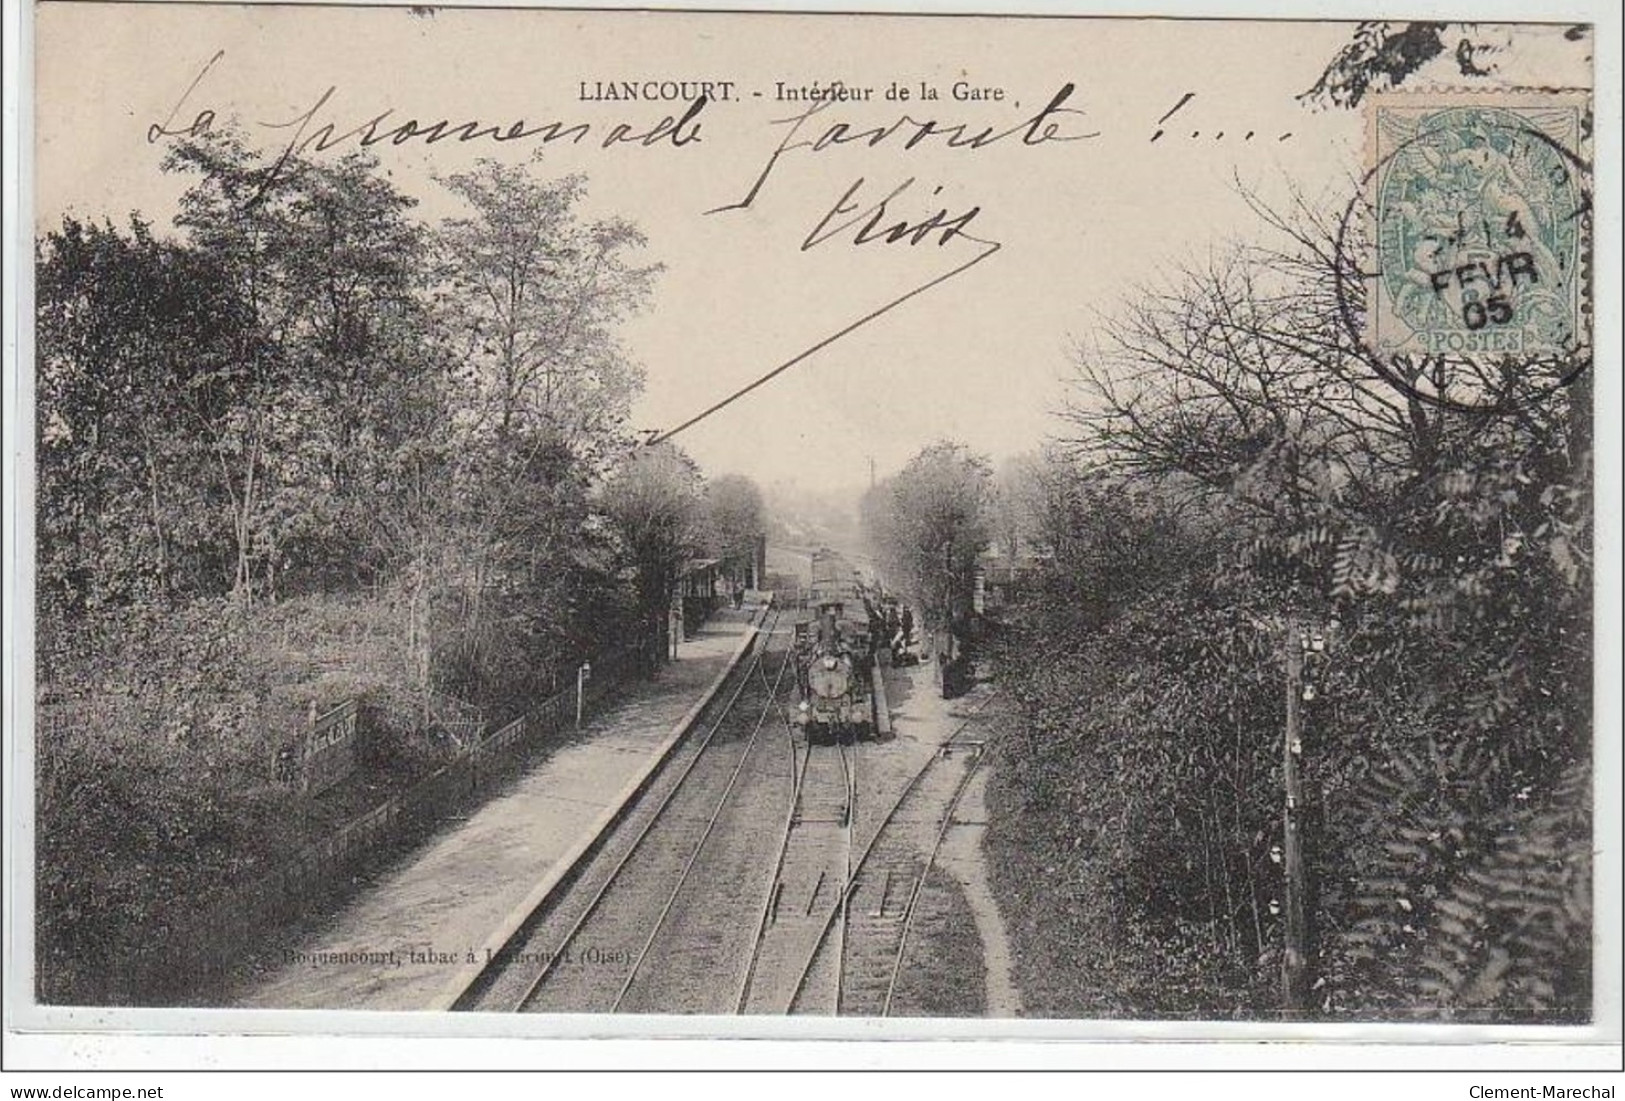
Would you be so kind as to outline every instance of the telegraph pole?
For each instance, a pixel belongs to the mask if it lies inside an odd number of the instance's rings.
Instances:
[[[1301,834],[1303,799],[1299,763],[1302,751],[1302,726],[1301,705],[1304,695],[1304,654],[1309,642],[1297,620],[1289,616],[1286,627],[1286,715],[1283,761],[1285,800],[1283,816],[1283,855],[1285,879],[1284,946],[1282,961],[1283,1004],[1287,1017],[1294,1018],[1304,1016],[1307,999],[1307,928],[1305,908],[1306,876],[1303,860]]]

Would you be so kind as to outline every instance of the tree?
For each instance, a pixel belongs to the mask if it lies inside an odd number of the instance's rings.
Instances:
[[[455,565],[442,573],[455,614],[445,621],[435,651],[443,656],[447,682],[475,695],[495,683],[529,683],[596,648],[590,608],[575,598],[597,584],[586,558],[590,494],[616,454],[626,446],[624,423],[642,374],[618,344],[617,326],[645,303],[657,269],[630,262],[645,240],[636,228],[622,219],[583,221],[577,209],[587,192],[584,176],[536,180],[533,168],[481,161],[475,170],[440,181],[465,207],[433,233],[433,310],[438,338],[454,367],[452,507],[442,521],[456,542],[441,559]]]
[[[696,463],[673,444],[660,444],[637,449],[620,465],[604,487],[599,504],[618,537],[623,559],[633,573],[639,609],[646,625],[661,641],[663,654],[669,646],[668,611],[682,568],[698,544],[703,513],[704,483]]]
[[[231,589],[246,603],[258,590],[274,595],[280,574],[291,567],[311,578],[331,570],[354,580],[379,564],[368,559],[370,525],[394,491],[387,477],[394,453],[437,417],[443,361],[434,354],[420,300],[423,236],[405,217],[414,204],[374,173],[375,161],[358,153],[329,164],[290,159],[273,168],[232,133],[219,133],[177,144],[166,157],[165,169],[198,177],[182,198],[176,223],[232,289],[246,316],[231,356],[181,391],[193,434],[206,440],[216,477],[210,491],[227,502],[234,550]]]
[[[886,572],[924,613],[926,624],[952,632],[969,614],[978,557],[991,542],[992,471],[989,461],[957,443],[944,441],[924,448],[895,477],[877,485],[864,499],[862,510],[866,537]]]
[[[1019,632],[1006,677],[1041,737],[1030,744],[1032,787],[1053,797],[1028,809],[1053,834],[1028,843],[1083,845],[1079,819],[1115,825],[1081,860],[1119,898],[1100,937],[1102,966],[1123,968],[1128,996],[1149,1012],[1266,1012],[1274,1003],[1264,964],[1280,937],[1262,902],[1280,894],[1266,855],[1279,795],[1262,731],[1279,730],[1280,642],[1287,616],[1334,627],[1325,676],[1304,708],[1303,764],[1320,841],[1308,861],[1319,891],[1321,1011],[1341,1016],[1404,1011],[1572,1019],[1590,987],[1585,945],[1543,931],[1584,925],[1589,866],[1583,834],[1590,741],[1588,673],[1591,522],[1589,448],[1576,440],[1586,406],[1569,391],[1539,393],[1522,370],[1497,371],[1513,401],[1473,412],[1423,402],[1390,383],[1344,331],[1333,287],[1345,264],[1321,220],[1302,210],[1290,219],[1263,212],[1286,243],[1242,249],[1129,298],[1104,324],[1100,342],[1079,352],[1079,399],[1070,406],[1072,470],[1050,494],[1057,561],[1049,592]],[[1150,984],[1144,956],[1179,983]],[[1031,655],[1080,655],[1041,669]],[[1066,794],[1078,775],[1089,799]]]
[[[658,475],[632,460],[606,496],[624,525],[610,532],[593,499],[626,444],[623,423],[640,374],[617,346],[617,325],[646,298],[653,271],[628,262],[643,240],[627,222],[580,219],[581,178],[548,183],[488,165],[449,183],[471,209],[436,230],[368,156],[271,159],[222,129],[176,143],[164,164],[186,182],[169,238],[134,216],[128,229],[69,220],[37,242],[41,683],[39,932],[41,989],[63,1000],[165,996],[125,989],[127,955],[150,955],[203,893],[224,890],[296,849],[324,819],[269,776],[266,764],[303,719],[307,703],[350,692],[368,708],[370,793],[396,786],[443,751],[447,715],[502,720],[561,689],[560,671],[664,627],[664,601],[693,542],[701,485],[685,459]],[[723,509],[734,527],[749,527],[749,507]],[[653,479],[640,509],[632,485]]]
[[[1107,468],[1157,477],[1178,476],[1196,490],[1258,516],[1304,523],[1322,498],[1371,499],[1372,480],[1429,463],[1442,434],[1465,423],[1394,388],[1376,372],[1341,325],[1337,300],[1335,227],[1306,213],[1302,222],[1276,221],[1292,229],[1282,248],[1247,246],[1217,258],[1204,268],[1178,270],[1164,286],[1142,288],[1102,325],[1098,345],[1076,350],[1076,398],[1064,415],[1078,430],[1070,442]]]
[[[70,219],[43,239],[37,249],[39,465],[39,550],[42,609],[47,619],[169,593],[176,588],[211,591],[208,568],[217,535],[186,501],[208,471],[191,446],[187,399],[211,378],[230,369],[248,322],[242,302],[213,257],[154,237],[147,223],[132,218],[130,234]]]
[[[765,536],[767,525],[764,501],[761,491],[751,479],[742,475],[726,474],[711,480],[707,483],[703,524],[703,542],[708,552],[722,558],[751,561],[759,540]],[[743,584],[748,578],[736,575],[734,582]],[[761,579],[750,579],[759,584]]]
[[[328,572],[343,580],[376,579],[388,563],[379,544],[378,519],[400,510],[412,488],[403,482],[404,466],[423,461],[422,444],[441,436],[449,399],[446,349],[433,335],[423,296],[427,258],[426,234],[408,218],[415,204],[376,173],[376,161],[350,155],[332,164],[298,164],[282,228],[287,243],[279,247],[285,291],[308,304],[293,351],[304,363],[310,403],[301,411],[299,459],[280,498],[290,519],[270,530],[281,542],[272,555],[276,569],[296,569],[307,578]]]
[[[994,542],[1002,556],[1013,566],[1023,554],[1040,548],[1045,541],[1044,532],[1045,458],[1038,453],[1028,452],[1009,457],[998,466],[994,476],[993,497]]]
[[[658,266],[635,266],[629,257],[646,243],[641,231],[623,218],[583,222],[575,210],[586,194],[586,178],[577,174],[539,182],[529,168],[482,160],[475,171],[446,177],[443,185],[469,207],[469,215],[448,219],[438,234],[440,299],[444,322],[461,353],[474,393],[469,412],[505,462],[526,447],[558,443],[582,461],[602,462],[621,437],[631,398],[641,383],[641,372],[618,345],[615,326],[645,305]]]

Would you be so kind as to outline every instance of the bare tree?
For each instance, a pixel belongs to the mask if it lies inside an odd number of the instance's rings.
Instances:
[[[1362,316],[1365,296],[1351,256],[1345,220],[1315,209],[1299,197],[1284,214],[1248,197],[1274,244],[1235,246],[1204,263],[1176,268],[1160,285],[1141,287],[1101,323],[1099,339],[1075,350],[1074,392],[1062,416],[1074,427],[1066,445],[1106,469],[1175,478],[1200,492],[1217,494],[1248,513],[1301,525],[1323,508],[1360,507],[1380,498],[1394,482],[1416,482],[1433,476],[1453,440],[1504,431],[1546,437],[1561,429],[1535,401],[1494,402],[1480,412],[1428,398],[1428,392],[1445,393],[1447,377],[1480,393],[1533,382],[1491,377],[1495,369],[1434,359],[1379,361],[1363,344],[1348,319]],[[1461,372],[1475,368],[1485,373],[1464,381]]]

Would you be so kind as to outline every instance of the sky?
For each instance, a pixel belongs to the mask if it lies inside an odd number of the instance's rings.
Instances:
[[[36,23],[36,225],[49,228],[65,214],[120,219],[131,209],[166,223],[182,184],[158,169],[168,139],[149,140],[152,123],[179,129],[204,110],[241,121],[267,149],[286,145],[302,115],[341,134],[391,110],[389,121],[590,124],[587,141],[375,144],[381,167],[432,219],[452,210],[435,176],[466,169],[479,156],[530,163],[539,175],[586,172],[589,214],[630,217],[649,237],[645,260],[664,264],[649,310],[626,324],[623,339],[648,376],[633,419],[639,429],[670,430],[735,390],[876,313],[756,390],[674,437],[706,469],[821,490],[863,486],[936,439],[957,439],[996,459],[1033,449],[1058,432],[1072,353],[1122,301],[1181,265],[1267,233],[1240,194],[1247,188],[1278,204],[1295,188],[1328,207],[1346,204],[1363,161],[1362,113],[1310,107],[1298,99],[1353,31],[1350,24],[1291,22],[477,10],[346,9],[341,7],[43,4]],[[732,81],[732,100],[707,102],[682,142],[601,144],[618,122],[642,132],[687,102],[600,102],[597,83]],[[1580,54],[1549,29],[1521,34],[1514,61],[1587,84]],[[904,149],[923,119],[1009,135],[981,148],[947,148],[940,133]],[[863,101],[784,102],[779,89],[836,81],[871,94]],[[938,219],[937,228],[897,241],[858,239],[874,205],[888,196],[881,228]],[[884,128],[907,119],[877,142],[814,140]],[[985,98],[955,100],[956,82]],[[1058,111],[1033,119],[1069,87]],[[887,99],[894,82],[911,100]],[[941,97],[921,102],[922,83]]]

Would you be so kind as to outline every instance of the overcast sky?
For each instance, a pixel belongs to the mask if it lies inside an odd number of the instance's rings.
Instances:
[[[173,117],[178,127],[204,109],[240,119],[269,148],[293,136],[258,124],[298,118],[333,88],[315,122],[347,130],[392,109],[389,122],[590,123],[586,142],[549,144],[537,173],[587,172],[592,213],[627,215],[648,234],[647,259],[665,264],[650,311],[627,326],[624,338],[649,375],[635,414],[639,428],[671,428],[735,389],[898,297],[998,246],[988,257],[823,348],[760,389],[676,437],[706,468],[824,489],[867,482],[871,457],[883,475],[933,439],[955,438],[997,457],[1031,449],[1054,431],[1070,349],[1125,295],[1169,266],[1262,231],[1237,191],[1237,181],[1278,199],[1291,183],[1329,203],[1346,201],[1363,154],[1360,112],[1310,109],[1297,100],[1352,31],[1349,24],[556,12],[259,7],[44,4],[37,20],[37,222],[50,227],[65,213],[118,219],[133,209],[166,223],[182,183],[158,171],[165,144],[147,142],[148,125],[164,121],[211,58],[221,54]],[[832,104],[804,119],[790,140],[812,140],[839,122],[861,131],[909,117],[1004,131],[1034,117],[1068,83],[1075,88],[1052,122],[1063,141],[1024,144],[1025,129],[981,150],[946,149],[940,136],[903,150],[910,126],[878,144],[775,151],[808,104],[775,101],[777,86],[836,80],[874,91],[870,101]],[[622,120],[641,131],[686,104],[580,102],[582,81],[732,80],[737,100],[706,105],[695,142],[600,149],[601,138]],[[433,217],[449,209],[432,175],[465,169],[477,156],[529,161],[537,141],[375,145],[383,169]],[[864,209],[912,178],[883,224],[977,211],[949,244],[853,243],[856,227],[801,247],[850,187]],[[1545,83],[1588,83],[1582,56],[1553,29],[1522,36],[1499,78],[1516,83],[1531,66]],[[937,102],[885,100],[892,81],[916,91],[922,80],[941,91]],[[953,101],[954,82],[1003,90],[1004,100]],[[765,169],[768,174],[749,209],[704,213],[741,200]]]

